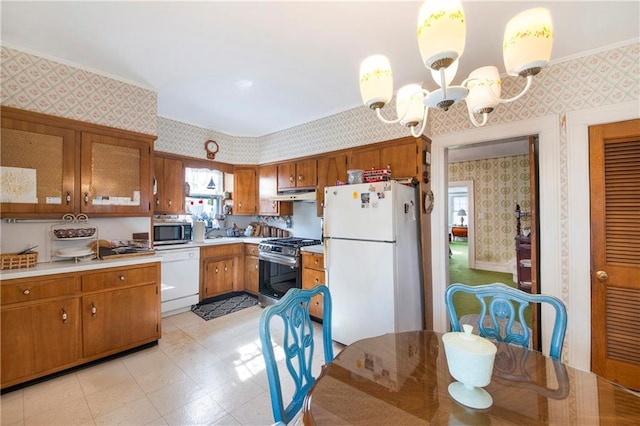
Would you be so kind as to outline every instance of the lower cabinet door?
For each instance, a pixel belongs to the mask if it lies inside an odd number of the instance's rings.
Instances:
[[[52,372],[79,359],[80,355],[78,351],[80,336],[80,314],[78,298],[71,298],[14,309],[3,309],[0,316],[1,326],[1,345],[2,349],[1,366],[2,384],[8,383],[13,380],[48,371]]]
[[[160,338],[160,330],[158,321],[160,305],[157,285],[153,283],[137,287],[109,291],[82,297],[83,333],[83,356],[88,357],[109,352],[115,352]]]

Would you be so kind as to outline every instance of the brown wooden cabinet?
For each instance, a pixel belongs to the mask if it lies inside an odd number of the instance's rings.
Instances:
[[[156,265],[126,268],[113,268],[106,271],[87,273],[82,276],[82,293],[93,293],[82,296],[82,318],[83,354],[86,358],[101,354],[113,353],[160,338],[160,317],[159,272]]]
[[[366,147],[352,150],[349,161],[349,169],[360,169],[364,170],[383,167],[380,155],[380,148],[376,146],[377,147]],[[346,180],[346,177],[342,180]]]
[[[240,215],[254,215],[258,213],[257,202],[257,187],[258,183],[257,176],[257,167],[251,166],[242,166],[238,167],[234,167],[234,183],[233,206],[233,214]]]
[[[243,275],[243,243],[236,244],[227,244],[216,246],[201,247],[200,300],[201,300],[235,291],[239,291],[244,287],[242,283]]]
[[[2,147],[0,161],[1,167],[13,167],[8,178],[13,178],[20,184],[11,196],[4,194],[0,210],[3,217],[59,217],[65,213],[84,213],[94,216],[147,216],[151,214],[151,151],[155,137],[73,120],[2,106]],[[33,185],[26,185],[33,180]]]
[[[0,317],[2,331],[1,338],[2,351],[1,364],[2,384],[12,384],[20,382],[22,378],[28,378],[34,375],[44,375],[59,370],[59,367],[71,366],[79,359],[80,335],[79,331],[80,323],[80,317],[79,298],[73,297],[38,303],[33,303],[20,307],[2,309]]]
[[[532,267],[531,262],[531,243],[530,238],[522,237],[516,237],[516,251],[518,287],[519,289],[527,292],[531,292],[532,277],[531,270]]]
[[[284,191],[296,189],[314,189],[317,184],[317,161],[314,157],[313,159],[300,160],[295,162],[289,162],[278,165],[278,174],[277,185],[278,191]]]
[[[153,178],[154,186],[154,212],[162,214],[179,214],[185,212],[185,194],[184,190],[185,186],[185,172],[183,163],[180,159],[168,158],[163,157],[156,154],[154,158],[154,174]]]
[[[318,285],[325,285],[324,255],[319,253],[303,252],[302,257],[303,268],[302,273],[302,288],[309,289],[316,287]],[[322,295],[318,295],[312,298],[309,310],[310,315],[320,320],[323,320],[323,300]]]
[[[1,283],[2,298],[0,302],[1,352],[0,360],[2,388],[15,385],[157,340],[161,337],[160,310],[160,262],[138,266],[100,269],[93,271],[63,274],[56,274],[30,278],[6,279]]]
[[[337,180],[343,181],[347,179],[347,168],[348,158],[346,154],[340,154],[338,155],[331,155],[319,158],[317,162],[317,180],[318,180],[316,196],[317,204],[317,216],[323,216],[324,198],[324,189],[328,186],[334,186]]]
[[[398,179],[403,178],[417,177],[418,173],[418,155],[416,139],[412,137],[407,137],[381,144],[354,149],[351,153],[348,169],[360,169],[365,170],[375,168],[390,168],[392,178]]]
[[[277,195],[278,166],[274,165],[267,166],[263,166],[259,168],[259,215],[275,216],[293,215],[293,206],[292,202],[273,201],[272,197]]]
[[[392,177],[397,179],[404,178],[418,177],[418,150],[415,138],[410,137],[388,146],[381,147],[381,167],[390,167]]]
[[[255,295],[258,295],[259,288],[259,269],[258,246],[257,244],[251,244],[245,243],[244,252],[245,256],[244,261],[244,290]]]
[[[147,142],[127,139],[86,132],[82,132],[82,142],[81,191],[82,195],[81,208],[82,213],[103,213],[133,215],[148,215],[151,211],[150,203],[151,183],[151,147]]]
[[[3,179],[13,177],[22,188],[27,178],[20,170],[35,170],[35,184],[37,201],[32,203],[22,202],[12,198],[19,194],[2,194],[6,198],[10,195],[12,199],[3,199],[0,209],[4,217],[16,214],[39,214],[52,213],[60,215],[73,212],[76,204],[76,190],[74,178],[76,165],[75,156],[75,132],[70,129],[47,125],[23,119],[11,118],[18,116],[5,113],[3,108],[2,126],[0,138],[2,142],[0,153],[0,166],[20,169],[3,177]]]

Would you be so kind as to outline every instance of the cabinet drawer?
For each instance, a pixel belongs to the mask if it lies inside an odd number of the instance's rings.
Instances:
[[[90,274],[86,274],[82,276],[82,291],[85,292],[101,290],[112,288],[146,283],[157,282],[158,278],[158,270],[157,266],[147,266],[145,267],[140,267],[116,269]]]
[[[258,245],[256,244],[246,244],[245,242],[245,255],[248,256],[258,256]]]
[[[324,270],[324,255],[317,253],[312,253],[305,252],[303,255],[303,268],[310,268],[320,270]]]
[[[201,247],[201,259],[212,258],[226,257],[236,255],[241,255],[243,252],[243,243],[233,243],[229,244],[225,244],[214,246],[209,246]]]
[[[50,276],[45,279],[40,280],[34,279],[22,279],[9,282],[3,282],[1,288],[1,298],[2,306],[13,303],[26,302],[41,299],[66,295],[71,295],[77,292],[76,280],[73,276],[61,277]]]
[[[325,285],[325,274],[324,270],[319,270],[304,268],[302,274],[302,287],[306,289],[310,289],[315,287],[321,284]]]

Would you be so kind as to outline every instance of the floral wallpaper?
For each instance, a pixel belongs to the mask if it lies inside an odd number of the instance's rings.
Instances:
[[[152,135],[156,135],[157,96],[156,92],[54,61],[2,46],[0,52],[0,103],[3,105],[118,128]]]
[[[515,250],[516,222],[514,214],[517,203],[525,213],[530,210],[529,160],[528,155],[513,156],[452,163],[448,165],[449,181],[474,181],[474,187],[475,257],[477,262],[484,262],[505,266],[515,258]],[[528,220],[523,220],[521,225],[526,226],[530,224]]]

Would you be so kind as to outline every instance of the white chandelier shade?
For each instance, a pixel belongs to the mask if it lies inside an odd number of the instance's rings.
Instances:
[[[549,62],[552,50],[553,38],[552,20],[549,11],[543,8],[537,8],[522,12],[514,17],[508,22],[505,30],[503,46],[503,55],[506,72],[510,75],[515,76],[519,75],[524,77],[537,74]]]
[[[451,86],[456,74],[460,58],[464,51],[466,35],[466,19],[460,0],[425,0],[418,15],[417,34],[420,52],[425,66],[430,69],[432,78],[441,88],[430,92],[422,88],[420,84],[407,85],[399,90],[396,97],[396,119],[384,119],[380,110],[393,98],[393,79],[389,59],[382,55],[373,55],[363,61],[360,68],[360,89],[363,103],[375,111],[379,119],[388,124],[397,123],[410,127],[413,136],[418,137],[424,133],[429,108],[440,108],[446,111],[454,104],[465,99],[471,122],[477,127],[485,125],[491,112],[500,104],[514,102],[523,96],[531,86],[533,77],[550,62],[553,39],[552,17],[547,9],[541,8],[526,10],[515,16],[507,23],[503,41],[503,58],[507,74],[526,78],[526,85],[518,95],[508,99],[501,98],[501,78],[497,66],[486,66],[476,69],[458,86]],[[476,120],[475,115],[482,115],[481,121]]]
[[[426,67],[437,70],[443,67],[447,67],[454,61],[463,54],[466,40],[466,28],[464,12],[460,0],[432,0],[424,2],[420,9],[417,26],[418,42],[421,55]]]

